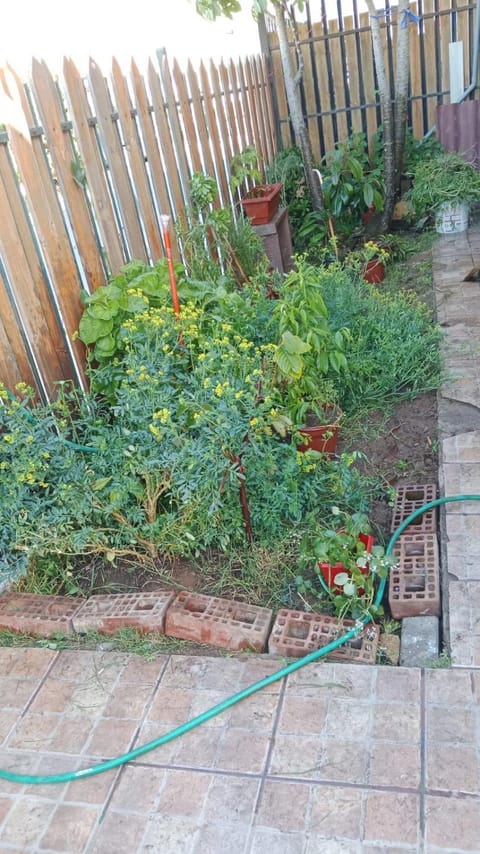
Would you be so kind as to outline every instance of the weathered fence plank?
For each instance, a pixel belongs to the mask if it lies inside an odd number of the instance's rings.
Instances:
[[[140,224],[137,207],[131,184],[118,127],[118,119],[107,83],[98,65],[91,59],[89,66],[89,80],[104,151],[106,155],[109,175],[116,195],[118,199],[118,206],[121,211],[121,227],[130,257],[141,259],[147,261],[148,257]]]
[[[80,167],[84,170],[85,180],[94,212],[95,219],[103,249],[102,258],[108,269],[108,272],[117,271],[125,261],[126,257],[117,225],[116,216],[109,190],[101,152],[96,136],[96,121],[89,108],[85,87],[79,72],[71,60],[65,59],[63,69],[69,111],[77,144],[81,155]]]
[[[57,179],[59,183],[75,239],[76,246],[81,257],[83,269],[89,290],[93,290],[105,282],[105,272],[96,242],[96,237],[92,224],[91,216],[87,205],[83,182],[80,176],[82,168],[77,162],[77,155],[74,149],[63,106],[60,100],[59,93],[52,76],[45,64],[34,60],[32,66],[32,86],[47,144]],[[75,164],[80,169],[75,172]]]
[[[118,62],[114,59],[112,63],[112,75],[113,89],[116,100],[119,125],[123,142],[123,149],[128,160],[129,171],[135,191],[137,214],[141,224],[144,240],[147,244],[148,259],[153,262],[163,255],[163,250],[161,242],[159,224],[153,203],[145,166],[145,157],[139,135],[134,111],[126,79],[122,73]]]
[[[167,215],[173,218],[175,210],[169,197],[167,184],[161,158],[161,152],[156,137],[145,82],[135,62],[131,62],[131,74],[135,100],[135,106],[143,139],[146,157],[149,167],[150,178],[158,204],[160,215]],[[176,250],[176,246],[171,248]]]

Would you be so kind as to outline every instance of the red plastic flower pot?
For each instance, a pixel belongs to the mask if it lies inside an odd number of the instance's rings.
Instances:
[[[363,276],[366,281],[373,284],[377,284],[384,280],[385,276],[385,266],[383,262],[378,259],[374,258],[367,262]]]
[[[342,593],[342,588],[334,584],[335,577],[340,573],[345,571],[350,577],[350,572],[340,561],[333,565],[325,562],[319,562],[318,565],[325,583],[336,593]],[[358,538],[364,545],[367,553],[371,553],[374,542],[373,536],[366,534],[360,534]],[[370,574],[368,564],[364,568],[359,568],[362,574],[366,576]],[[358,588],[359,595],[362,595],[364,591],[363,588]]]

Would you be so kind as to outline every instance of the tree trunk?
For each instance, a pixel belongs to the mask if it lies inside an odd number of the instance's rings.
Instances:
[[[394,182],[395,196],[399,196],[401,176],[403,169],[403,158],[407,121],[409,74],[409,22],[406,14],[409,9],[409,0],[399,0],[397,16],[396,72],[395,89],[394,124],[394,165],[395,173]]]
[[[394,120],[392,102],[385,66],[379,18],[373,0],[366,0],[367,6],[370,16],[372,44],[382,113],[383,137],[384,177],[385,190],[384,209],[381,217],[380,226],[382,231],[388,231],[393,211],[395,196],[395,162],[394,149],[395,145],[394,128]]]
[[[296,141],[301,151],[305,172],[307,184],[314,210],[323,210],[323,202],[321,190],[316,176],[313,170],[314,165],[310,139],[303,115],[302,106],[299,94],[299,87],[302,75],[301,69],[295,74],[293,69],[289,47],[285,14],[287,5],[283,1],[274,3],[276,25],[288,107]]]

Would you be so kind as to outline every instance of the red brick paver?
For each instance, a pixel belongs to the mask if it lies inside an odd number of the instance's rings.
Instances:
[[[441,616],[439,551],[436,534],[419,533],[405,533],[399,537],[394,547],[393,552],[398,561],[398,565],[390,570],[388,589],[388,600],[392,616],[396,619],[417,616]]]
[[[168,607],[165,626],[165,633],[170,636],[226,648],[232,650],[251,649],[261,653],[265,648],[273,614],[270,609],[196,593],[181,592]]]
[[[73,622],[74,630],[79,633],[94,630],[107,635],[113,635],[119,628],[130,626],[143,632],[164,633],[165,615],[168,607],[175,595],[172,591],[157,590],[153,592],[101,595],[96,595],[89,598],[74,615]]]
[[[341,620],[327,615],[283,609],[278,612],[269,638],[268,649],[270,653],[295,658],[304,656],[334,641],[355,626],[355,622],[351,620]],[[364,627],[357,636],[328,655],[333,660],[342,660],[367,664],[375,664],[379,635],[378,628],[371,624]]]
[[[0,597],[0,628],[18,632],[23,632],[48,637],[56,633],[68,634],[73,631],[72,620],[84,600],[68,596],[50,596],[22,593],[5,592]]]

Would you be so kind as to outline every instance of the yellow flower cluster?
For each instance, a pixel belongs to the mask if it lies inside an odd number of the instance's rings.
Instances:
[[[163,424],[167,423],[170,418],[171,414],[169,409],[163,408],[153,413],[153,419],[158,421]]]
[[[216,395],[216,396],[221,397],[223,396],[224,392],[229,390],[230,386],[228,381],[226,381],[222,383],[217,383],[214,390]]]

